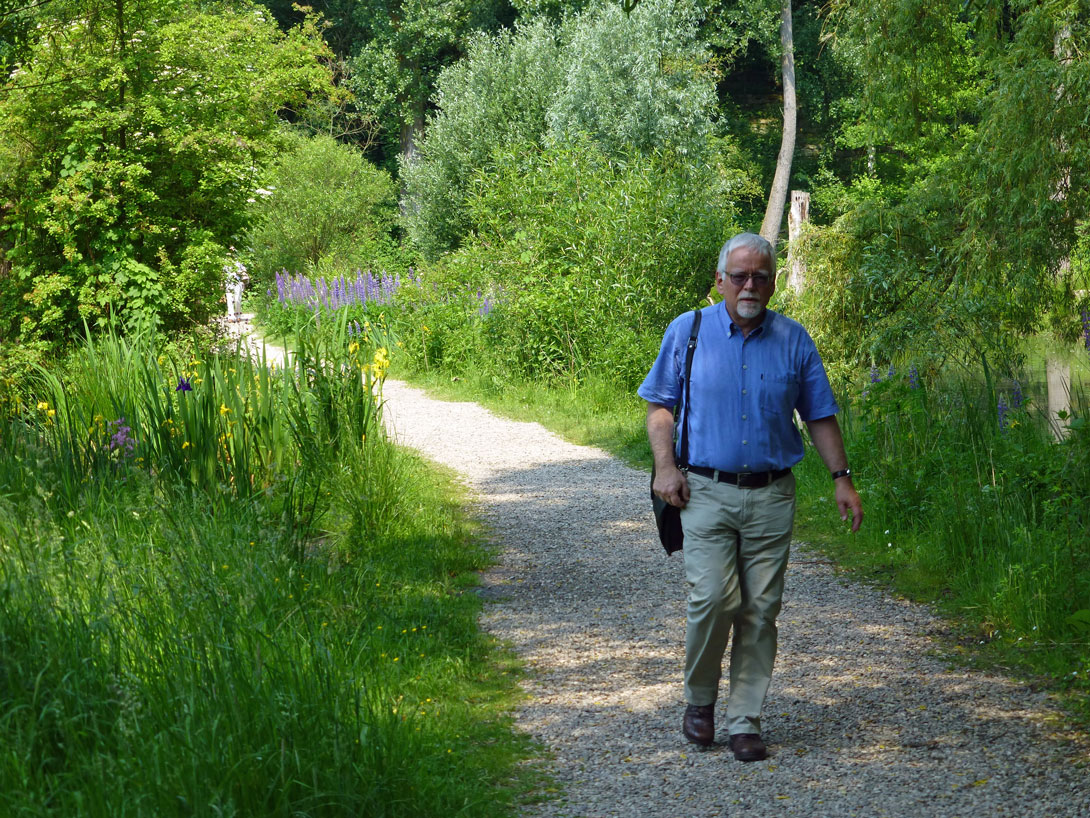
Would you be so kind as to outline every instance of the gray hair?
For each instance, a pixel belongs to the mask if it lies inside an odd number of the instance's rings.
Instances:
[[[734,250],[743,248],[755,251],[765,256],[769,263],[770,268],[768,272],[774,276],[776,266],[775,251],[771,243],[759,235],[747,231],[734,236],[723,245],[720,253],[716,270],[717,274],[721,275],[726,272],[727,261],[730,255]]]

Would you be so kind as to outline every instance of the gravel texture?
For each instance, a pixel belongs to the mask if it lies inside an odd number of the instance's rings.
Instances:
[[[737,763],[724,743],[703,751],[686,742],[681,733],[685,582],[680,554],[667,559],[655,539],[646,475],[595,449],[567,443],[536,424],[501,419],[475,404],[437,401],[402,383],[386,381],[386,419],[397,441],[459,472],[478,499],[479,511],[502,550],[498,565],[481,579],[488,603],[481,624],[516,650],[529,666],[528,697],[516,721],[547,748],[562,794],[527,811],[534,816],[727,816],[945,816],[1090,816],[1090,782],[1086,746],[1063,728],[1062,718],[1043,695],[1002,676],[955,667],[942,659],[944,624],[923,608],[840,578],[820,555],[796,543],[780,623],[780,653],[762,721],[771,756],[766,762]]]
[[[725,743],[703,750],[687,743],[681,733],[685,585],[680,554],[666,559],[655,536],[648,495],[648,476],[595,449],[567,443],[536,424],[501,419],[475,404],[438,401],[398,381],[385,382],[385,419],[396,440],[461,473],[501,552],[498,564],[480,579],[487,603],[481,624],[517,652],[528,665],[527,700],[517,713],[517,724],[543,744],[561,794],[527,809],[526,818],[763,816],[953,817],[1042,815],[1051,818],[1090,817],[1090,755],[1086,741],[1064,727],[1062,716],[1042,694],[1003,676],[965,669],[945,660],[946,626],[924,608],[836,576],[829,562],[800,542],[794,548],[781,616],[779,658],[762,720],[769,760],[745,764],[735,761]],[[279,349],[269,348],[269,358],[282,359]]]

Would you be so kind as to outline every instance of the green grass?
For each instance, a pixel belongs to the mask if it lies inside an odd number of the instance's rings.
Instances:
[[[509,723],[518,696],[516,660],[476,628],[480,603],[471,586],[492,557],[462,509],[460,489],[432,466],[386,443],[377,425],[372,390],[377,380],[370,349],[350,352],[344,338],[304,340],[300,373],[264,374],[231,354],[164,361],[140,344],[108,339],[82,351],[67,371],[43,372],[31,414],[5,420],[0,441],[0,814],[7,816],[228,815],[251,816],[510,816],[533,794],[537,775],[524,763],[537,752]],[[110,447],[123,411],[135,445]],[[187,373],[194,390],[174,392],[178,372]]]

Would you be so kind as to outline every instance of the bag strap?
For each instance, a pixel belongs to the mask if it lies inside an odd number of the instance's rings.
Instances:
[[[684,407],[680,451],[681,461],[678,467],[683,469],[688,467],[688,426],[690,402],[690,385],[692,364],[701,322],[702,313],[698,308],[695,312],[687,346],[685,366],[684,400],[682,406]]]

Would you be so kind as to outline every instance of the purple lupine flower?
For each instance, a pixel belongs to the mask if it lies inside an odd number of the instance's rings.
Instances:
[[[131,454],[135,447],[135,441],[131,436],[131,429],[125,422],[125,418],[122,416],[109,424],[113,431],[108,446],[109,451],[119,451],[123,454]]]
[[[893,364],[891,363],[888,370],[888,379],[892,380],[895,375],[895,369]]]
[[[1021,409],[1024,403],[1024,395],[1020,383],[1016,380],[1014,380],[1011,396],[1011,400],[1010,409],[1017,410]]]
[[[1090,313],[1085,307],[1081,309],[1081,317],[1083,328],[1084,341],[1087,349],[1090,353]]]
[[[491,311],[493,307],[493,300],[487,297],[484,297],[478,310],[478,314],[482,317],[486,317]]]
[[[876,384],[881,382],[881,378],[877,367],[872,366],[870,370],[870,383]]]
[[[176,392],[185,392],[192,391],[192,386],[190,381],[184,376],[180,376],[178,383],[176,387]]]
[[[997,416],[1000,432],[1004,434],[1007,432],[1007,415],[1009,408],[1003,396],[1000,394],[997,404]]]
[[[909,385],[911,389],[916,389],[919,387],[918,372],[916,365],[914,364],[910,367],[909,378]]]

